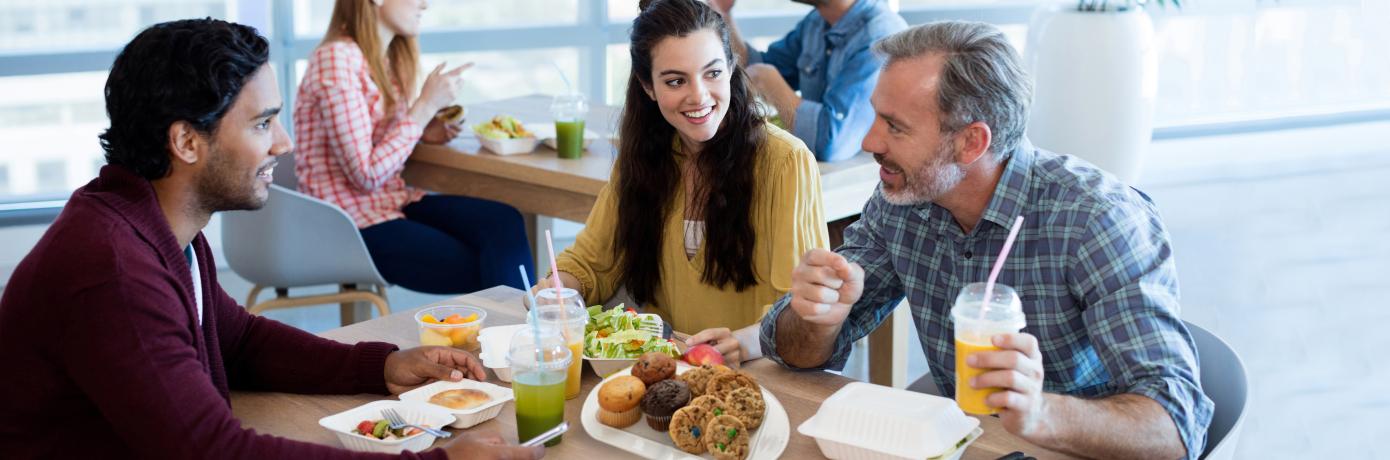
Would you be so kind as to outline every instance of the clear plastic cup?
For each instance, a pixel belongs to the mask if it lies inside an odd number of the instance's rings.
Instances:
[[[584,147],[584,133],[585,117],[588,111],[588,106],[584,95],[579,93],[556,95],[552,102],[551,109],[555,124],[556,134],[556,150],[560,158],[571,159],[581,158]]]
[[[966,358],[972,353],[1000,350],[992,344],[992,336],[1019,332],[1027,325],[1020,298],[1011,287],[995,283],[990,299],[982,317],[980,313],[984,297],[985,283],[973,283],[966,286],[957,297],[951,312],[954,324],[956,384],[956,401],[963,411],[971,414],[984,415],[998,413],[997,409],[987,405],[984,400],[991,394],[998,392],[1000,388],[974,389],[968,383],[984,372],[980,369],[966,365]]]
[[[579,396],[580,387],[585,329],[588,319],[588,315],[582,298],[577,290],[566,288],[557,292],[552,288],[539,290],[536,296],[539,307],[531,306],[536,310],[534,316],[528,316],[528,323],[533,317],[540,325],[554,327],[560,330],[573,357],[566,380],[566,400]]]
[[[565,389],[566,375],[572,356],[558,329],[548,326],[522,328],[513,335],[509,349],[508,357],[513,375],[512,380],[518,436],[518,441],[524,442],[555,427],[564,421]],[[561,438],[557,437],[545,446],[553,446],[559,443]]]
[[[484,324],[488,312],[478,307],[463,305],[446,305],[421,309],[414,316],[418,329],[421,345],[449,346],[477,353],[481,348],[477,337]]]

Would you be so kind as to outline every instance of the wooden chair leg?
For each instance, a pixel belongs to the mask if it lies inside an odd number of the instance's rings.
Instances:
[[[356,302],[345,302],[340,304],[340,326],[346,326],[357,322],[356,307]],[[341,284],[339,293],[346,293],[356,291],[356,284]]]
[[[248,311],[253,314],[257,314],[257,312],[250,309],[255,305],[256,305],[256,301],[261,291],[265,289],[265,286],[258,285],[254,285],[249,294],[247,300],[244,304]]]

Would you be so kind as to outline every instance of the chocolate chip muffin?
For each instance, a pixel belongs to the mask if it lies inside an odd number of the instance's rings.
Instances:
[[[645,385],[649,387],[660,381],[672,378],[676,372],[677,364],[674,359],[667,355],[657,352],[649,352],[641,356],[632,368],[631,373],[634,376],[642,380]]]
[[[647,423],[654,429],[663,432],[668,431],[672,414],[677,410],[687,405],[690,400],[690,393],[688,387],[685,383],[675,380],[663,380],[648,387],[646,393],[643,397],[640,404],[643,412],[646,416]]]

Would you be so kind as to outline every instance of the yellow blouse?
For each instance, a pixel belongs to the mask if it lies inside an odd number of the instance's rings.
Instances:
[[[762,160],[756,163],[754,203],[750,208],[755,239],[753,262],[757,284],[739,293],[731,287],[720,289],[701,282],[705,246],[703,242],[693,258],[687,258],[684,245],[685,188],[678,186],[671,212],[666,219],[661,261],[662,279],[654,294],[655,301],[645,306],[671,324],[675,330],[692,333],[708,328],[725,327],[735,330],[758,322],[773,302],[789,291],[792,271],[806,250],[828,247],[828,234],[824,219],[819,170],[814,156],[802,141],[783,130],[768,124],[766,140],[761,148]],[[580,279],[582,296],[590,303],[604,302],[618,291],[620,261],[613,246],[618,216],[616,191],[611,180],[600,193],[583,229],[574,244],[556,258],[559,270]]]

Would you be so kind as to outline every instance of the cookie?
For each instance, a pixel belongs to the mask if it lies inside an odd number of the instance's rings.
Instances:
[[[708,380],[713,374],[712,368],[705,366],[701,366],[690,369],[676,376],[677,379],[686,383],[690,389],[693,396],[699,396],[703,395],[704,387]]]
[[[760,390],[745,387],[734,389],[723,399],[729,410],[730,414],[741,420],[750,431],[754,431],[759,428],[763,420],[765,408],[765,403]]]
[[[677,447],[686,452],[693,454],[701,454],[707,451],[702,438],[705,425],[709,418],[706,409],[699,406],[689,405],[678,410],[672,415],[669,427],[668,434]]]
[[[688,406],[697,406],[703,408],[705,412],[705,418],[700,422],[700,426],[704,426],[711,418],[731,413],[724,401],[714,396],[706,395],[691,400]]]
[[[748,456],[750,439],[748,431],[743,423],[736,417],[729,415],[714,417],[707,425],[702,435],[707,450],[718,460],[741,460]]]
[[[676,374],[677,365],[674,359],[669,356],[659,352],[650,352],[642,355],[634,365],[631,370],[632,375],[641,379],[644,384],[649,387],[660,381],[672,378]]]
[[[734,371],[713,376],[706,385],[704,394],[716,396],[725,399],[728,393],[735,389],[747,387],[757,390],[761,388],[751,376],[740,372]]]

